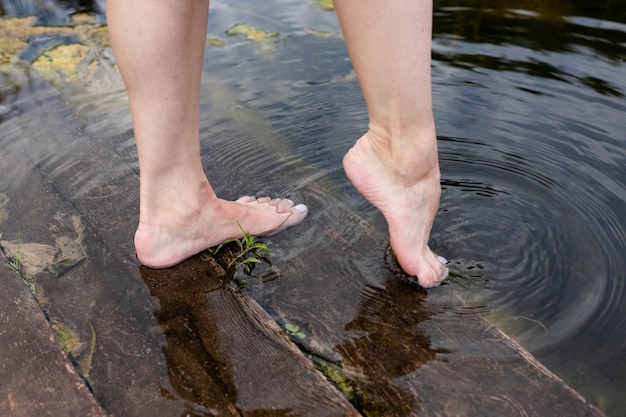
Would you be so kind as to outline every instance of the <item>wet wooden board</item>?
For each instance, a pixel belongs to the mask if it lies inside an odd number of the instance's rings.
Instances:
[[[58,202],[58,208],[38,213],[32,218],[50,219],[56,210],[77,213],[85,224],[87,259],[58,278],[49,275],[44,278],[51,298],[64,296],[67,302],[49,306],[51,313],[66,320],[84,314],[94,326],[99,339],[88,377],[96,397],[106,410],[119,415],[179,415],[182,411],[210,416],[214,392],[201,384],[189,383],[176,390],[181,375],[203,371],[210,375],[222,397],[224,410],[274,415],[299,404],[300,415],[333,415],[354,413],[331,384],[312,371],[308,356],[351,400],[357,409],[368,415],[467,415],[467,409],[481,415],[548,415],[597,416],[602,415],[478,315],[468,311],[448,287],[425,291],[394,273],[385,262],[385,239],[331,194],[315,183],[303,185],[296,194],[312,208],[307,224],[292,229],[273,239],[280,277],[269,282],[250,282],[244,294],[221,284],[193,291],[202,295],[187,313],[176,314],[184,300],[164,297],[161,285],[145,285],[132,258],[132,226],[136,221],[137,174],[133,169],[119,169],[128,160],[115,148],[115,140],[89,136],[78,118],[53,89],[42,85],[38,103],[29,103],[25,94],[20,117],[1,124],[21,131],[24,147],[19,152],[25,163],[36,161],[38,180],[29,181],[42,189],[36,194]],[[277,329],[276,324],[297,323],[306,333],[305,339],[292,338],[302,350],[294,351]],[[74,156],[69,162],[39,160],[37,152],[52,156],[56,146],[70,147]],[[225,187],[238,185],[229,173],[212,169],[210,177]],[[241,134],[241,126],[221,119],[217,137],[227,140],[229,130]],[[46,137],[25,127],[29,117],[50,127]],[[305,393],[326,393],[312,410]],[[285,185],[298,176],[290,167],[281,176]],[[186,272],[178,279],[192,281],[206,272]],[[73,323],[88,339],[88,322]],[[46,226],[36,221],[31,232],[45,234]],[[25,213],[33,201],[26,201],[12,210]],[[250,360],[252,351],[268,362]],[[290,398],[275,398],[270,393],[279,392]],[[258,155],[272,150],[252,149]],[[16,163],[6,172],[14,172],[20,164]],[[195,332],[185,332],[193,322]],[[249,179],[250,187],[262,186]],[[199,355],[187,354],[197,347]],[[220,139],[212,145],[219,149]]]
[[[131,274],[132,264],[126,264],[110,251],[87,219],[82,216],[71,199],[63,195],[56,184],[36,165],[37,152],[44,152],[40,146],[60,147],[80,134],[75,113],[61,98],[55,89],[44,83],[31,86],[42,94],[23,88],[9,105],[15,107],[19,115],[2,123],[4,139],[13,145],[6,147],[9,157],[2,159],[2,171],[12,175],[0,178],[0,186],[10,200],[5,207],[10,216],[2,226],[3,240],[15,242],[19,232],[23,251],[25,244],[47,245],[61,257],[58,239],[68,236],[78,241],[74,220],[83,227],[79,244],[84,253],[78,264],[60,273],[54,273],[49,261],[42,262],[39,268],[25,274],[32,276],[37,296],[52,324],[66,329],[83,347],[73,354],[76,363],[86,361],[93,338],[92,325],[95,333],[95,350],[89,364],[85,363],[82,372],[92,388],[94,396],[107,413],[118,415],[175,415],[182,412],[183,406],[162,397],[159,385],[168,386],[166,361],[161,349],[164,337],[151,329],[158,326],[152,313],[156,306],[150,300],[147,290],[140,287],[141,281]],[[57,175],[65,174],[80,184],[87,172],[77,172],[71,168],[77,161],[56,161],[46,162],[60,168]],[[39,128],[30,128],[39,122]],[[92,156],[98,156],[96,147]],[[54,157],[55,151],[46,154]]]
[[[106,415],[89,391],[86,385],[76,372],[65,354],[57,344],[49,324],[39,306],[20,276],[7,267],[8,260],[0,254],[0,280],[2,284],[0,294],[0,415],[16,417],[39,416],[67,416],[74,415],[99,417]]]
[[[602,416],[600,412],[534,359],[530,354],[471,309],[467,307],[448,285],[426,291],[399,274],[394,274],[386,267],[384,258],[386,241],[361,223],[359,233],[354,232],[343,237],[333,235],[332,224],[338,217],[343,221],[359,224],[359,219],[345,211],[339,215],[340,206],[331,205],[328,211],[319,206],[317,233],[329,239],[337,239],[344,245],[341,254],[352,259],[341,272],[329,267],[329,260],[335,260],[337,249],[325,244],[309,246],[310,250],[301,254],[282,265],[283,283],[271,297],[265,297],[264,301],[284,320],[299,323],[311,333],[310,340],[302,342],[307,349],[324,353],[329,363],[335,365],[350,387],[355,403],[361,412],[389,416],[465,416],[470,415],[493,416]],[[326,291],[316,290],[318,279],[332,288]],[[354,275],[368,278],[351,279]]]
[[[355,416],[359,414],[338,391],[315,370],[311,363],[288,339],[260,306],[224,281],[226,273],[209,255],[195,257],[173,268],[158,270],[142,267],[141,273],[152,294],[159,299],[160,307],[157,318],[169,342],[165,350],[172,383],[178,393],[191,403],[202,404],[206,407],[215,409],[220,416],[247,414],[319,416]]]
[[[463,416],[468,415],[495,416],[603,416],[599,410],[589,404],[577,393],[566,385],[517,344],[498,329],[487,322],[479,315],[472,314],[454,315],[455,311],[463,311],[464,303],[450,291],[442,291],[439,295],[429,300],[427,309],[440,312],[421,324],[420,328],[431,338],[432,346],[439,350],[436,360],[427,363],[398,382],[398,388],[405,390],[414,390],[420,394],[420,409],[427,415]]]
[[[282,323],[296,323],[308,336],[304,339],[293,338],[306,352],[315,352],[321,369],[346,393],[361,412],[370,415],[401,416],[464,416],[469,415],[506,416],[602,416],[600,412],[533,358],[530,354],[487,321],[482,315],[467,307],[449,285],[426,291],[399,272],[387,250],[387,238],[353,212],[327,187],[312,183],[303,186],[294,193],[284,189],[309,205],[310,213],[304,225],[285,231],[271,243],[280,255],[281,278],[279,283],[249,285],[248,292]],[[287,140],[255,124],[240,123],[238,133],[251,135],[250,143],[255,143],[254,138],[268,133],[272,138],[260,138],[260,143],[285,142],[274,146],[285,149]],[[285,184],[299,184],[298,171],[293,169],[293,164],[286,164],[284,169],[274,168],[273,174]],[[235,157],[247,161],[246,169],[253,172],[263,170],[264,150],[254,149],[257,158],[239,154]],[[209,176],[218,183],[232,184],[229,172],[213,170]],[[212,142],[214,149],[229,148],[225,135],[218,135]],[[247,179],[246,186],[263,188],[264,184]],[[341,181],[326,179],[325,184]],[[212,166],[207,158],[205,166]]]
[[[174,346],[195,346],[183,343],[186,337],[166,339],[175,324],[184,319],[184,314],[162,324],[157,319],[163,316],[167,298],[152,298],[140,276],[138,266],[132,259],[132,235],[128,224],[135,215],[136,204],[120,204],[125,198],[134,203],[137,182],[136,173],[130,169],[125,176],[103,179],[97,176],[119,171],[123,158],[113,152],[111,147],[86,134],[80,121],[54,90],[43,84],[37,92],[38,102],[34,105],[25,98],[19,117],[2,124],[17,137],[21,137],[23,145],[13,158],[3,159],[3,172],[13,172],[22,184],[28,184],[29,192],[19,196],[19,190],[8,191],[10,218],[3,228],[6,239],[20,231],[25,246],[34,238],[39,244],[53,246],[57,236],[65,233],[72,234],[72,225],[57,219],[77,217],[83,226],[85,260],[60,274],[53,274],[49,265],[39,272],[33,272],[35,284],[43,289],[41,298],[50,317],[73,329],[85,345],[90,341],[90,326],[95,329],[97,348],[89,365],[87,379],[97,399],[108,413],[127,416],[168,416],[189,413],[193,415],[283,415],[291,410],[299,411],[299,415],[354,415],[358,414],[339,392],[316,371],[309,360],[272,326],[272,322],[253,301],[228,288],[212,294],[218,296],[200,300],[194,314],[203,335],[213,327],[220,331],[199,341],[205,356],[215,355],[204,341],[212,340],[212,346],[220,346],[218,360],[230,365],[213,376],[219,395],[206,397],[208,379],[198,381],[192,378],[189,384],[178,386],[176,375],[202,372],[202,359]],[[36,161],[38,151],[51,156],[55,146],[71,146],[74,158],[65,165],[63,161]],[[101,186],[77,191],[84,175],[94,175]],[[183,282],[193,283],[196,278],[206,284],[207,277],[200,271],[198,277],[183,274]],[[30,130],[28,120],[35,120],[49,127],[48,131],[38,129]],[[12,189],[8,181],[0,184],[5,191]],[[217,306],[235,306],[225,313]],[[182,363],[176,353],[184,352]],[[77,362],[86,355],[80,351]],[[70,169],[58,169],[64,165]]]

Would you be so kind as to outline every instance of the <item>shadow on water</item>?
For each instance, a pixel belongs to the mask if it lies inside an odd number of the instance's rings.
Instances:
[[[626,407],[622,394],[626,386],[626,331],[620,322],[626,311],[626,229],[626,156],[624,150],[626,8],[623,2],[543,1],[468,1],[436,0],[434,18],[433,69],[435,112],[438,125],[443,194],[430,245],[451,260],[449,285],[471,304],[471,313],[484,313],[562,378],[612,417],[622,416]],[[315,404],[307,392],[292,392],[283,398],[271,397],[290,384],[277,376],[279,370],[253,360],[255,343],[275,342],[276,364],[298,367],[302,362],[286,354],[294,342],[336,386],[360,408],[384,412],[381,397],[405,401],[407,415],[421,405],[395,383],[404,376],[424,372],[424,364],[445,356],[446,349],[431,346],[430,336],[420,328],[439,313],[425,307],[433,296],[402,280],[391,280],[383,264],[384,249],[366,246],[372,236],[359,234],[357,218],[385,234],[384,219],[351,189],[341,170],[340,158],[367,123],[364,105],[332,13],[311,13],[310,6],[287,0],[274,3],[214,1],[209,34],[225,45],[207,46],[201,132],[204,162],[221,195],[231,198],[248,191],[303,197],[312,209],[308,225],[273,241],[278,263],[297,262],[279,279],[262,283],[250,281],[240,290],[209,274],[212,266],[198,257],[170,271],[140,270],[145,283],[161,306],[154,315],[168,344],[164,349],[170,385],[162,384],[161,395],[183,401],[189,415],[212,415],[217,407],[225,414],[254,409],[255,397],[275,398],[277,409],[286,409],[285,401],[291,399],[305,407]],[[36,143],[26,152],[34,166],[52,167],[53,173],[74,172],[72,195],[80,197],[108,184],[96,184],[94,178],[108,182],[136,170],[135,153],[123,91],[105,92],[93,89],[67,98],[87,122],[90,133],[117,149],[127,164],[116,173],[76,173],[75,148]],[[1,0],[0,15],[36,15],[41,25],[65,25],[75,11],[94,11],[102,22],[103,2],[70,2]],[[0,124],[19,116],[18,98],[29,95],[28,88],[4,73],[0,79]],[[280,41],[267,47],[224,35],[225,29],[242,20],[281,34]],[[321,282],[314,276],[307,277],[307,287],[296,281],[299,260],[312,252],[314,266],[337,277],[333,282]],[[287,341],[271,323],[296,323],[307,332],[307,339]],[[21,154],[20,131],[3,131],[1,144],[6,154]],[[0,225],[3,231],[18,233],[4,209],[12,203],[0,194]],[[328,195],[353,210],[354,216],[333,218]],[[267,309],[245,318],[245,294]],[[127,194],[119,209],[128,217],[135,201]],[[253,324],[234,335],[231,317]],[[253,389],[240,383],[251,375],[266,381]],[[108,372],[96,355],[94,381]],[[13,179],[16,188],[27,194],[26,177]],[[37,36],[51,43],[71,40],[46,34]],[[358,253],[380,253],[380,259],[361,260]],[[183,282],[176,274],[193,274],[204,278]],[[133,294],[142,291],[125,282],[120,287]],[[375,393],[365,400],[363,392]]]

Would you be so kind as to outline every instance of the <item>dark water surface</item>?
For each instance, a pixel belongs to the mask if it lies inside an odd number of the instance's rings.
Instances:
[[[567,1],[435,1],[433,60],[434,102],[439,139],[443,194],[432,236],[432,247],[451,261],[449,285],[565,381],[610,416],[626,416],[626,328],[622,323],[626,310],[626,139],[624,116],[626,109],[626,3]],[[201,138],[207,170],[233,172],[228,183],[215,184],[218,193],[228,198],[252,191],[298,195],[298,190],[314,182],[321,185],[384,234],[384,219],[351,189],[341,169],[341,158],[368,123],[363,101],[346,53],[334,13],[313,7],[311,2],[291,0],[268,2],[213,0],[208,34],[225,45],[207,47],[203,90]],[[95,85],[69,99],[97,135],[112,138],[113,145],[126,151],[128,162],[108,177],[122,176],[136,169],[134,145],[123,91],[120,85],[104,90]],[[90,9],[102,17],[103,2],[2,1],[0,11],[8,15],[36,14],[44,25],[67,24],[69,11]],[[225,35],[226,29],[241,21],[280,35],[273,42],[257,44]],[[42,152],[33,157],[62,170],[69,169],[71,148]],[[284,259],[295,257],[311,244],[312,231],[280,250]],[[78,197],[95,187],[87,172],[75,186]],[[330,260],[339,273],[355,268],[348,260],[338,256]],[[274,150],[277,158],[246,152],[259,143]],[[228,119],[238,122],[240,133],[222,130],[220,122]],[[341,341],[328,339],[310,347],[324,356],[325,348]],[[14,87],[5,82],[0,91],[7,98]],[[350,280],[332,284],[349,293]],[[11,106],[0,107],[0,123]],[[265,289],[249,289],[263,299]],[[111,126],[106,120],[114,114],[117,122]],[[132,196],[119,204],[132,206]],[[281,298],[280,287],[270,296]],[[325,293],[321,286],[310,293]],[[348,236],[352,224],[344,224]],[[287,167],[294,175],[283,175]]]

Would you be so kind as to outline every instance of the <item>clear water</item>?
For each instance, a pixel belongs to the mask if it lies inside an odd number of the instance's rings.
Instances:
[[[466,1],[435,1],[433,60],[434,104],[439,137],[443,192],[440,211],[433,230],[432,247],[452,261],[449,284],[560,377],[612,417],[623,416],[626,409],[622,394],[626,388],[626,331],[621,321],[626,313],[626,137],[624,126],[626,83],[626,5],[607,2],[560,1],[542,5],[531,1]],[[384,219],[352,191],[341,170],[340,159],[367,124],[364,104],[347,56],[334,13],[313,8],[309,2],[292,0],[266,2],[213,0],[208,35],[226,41],[225,47],[207,46],[203,92],[201,137],[207,169],[247,173],[215,185],[224,197],[235,197],[243,190],[282,193],[317,181],[384,233]],[[92,133],[114,138],[114,145],[128,151],[128,163],[109,176],[121,176],[135,168],[133,143],[123,90],[119,87],[106,90],[95,88],[73,94],[70,101],[89,122]],[[102,3],[4,1],[0,4],[7,15],[37,14],[43,24],[64,24],[69,11],[86,8],[102,14]],[[282,35],[276,44],[262,46],[223,34],[236,22],[245,22]],[[41,160],[67,170],[67,156],[57,150],[37,155]],[[255,142],[274,149],[281,158],[259,157],[247,151]],[[235,119],[242,130],[234,134],[219,123]],[[94,187],[87,177],[76,187],[78,196]],[[285,257],[306,249],[307,241],[301,238]],[[108,124],[105,114],[118,116],[118,123]],[[338,272],[347,267],[341,259],[334,259]],[[327,34],[323,37],[310,33],[310,29]],[[132,206],[132,197],[121,205]]]

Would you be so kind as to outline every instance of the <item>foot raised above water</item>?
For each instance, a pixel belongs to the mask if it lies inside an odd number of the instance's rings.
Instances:
[[[388,224],[392,249],[405,273],[417,277],[420,285],[427,288],[439,285],[447,276],[448,270],[445,266],[446,260],[435,255],[428,246],[430,232],[438,207],[441,192],[439,168],[436,159],[436,144],[434,155],[425,155],[418,153],[415,161],[406,165],[410,169],[404,169],[394,163],[390,155],[381,155],[381,147],[377,147],[376,141],[369,132],[357,141],[344,158],[343,162],[346,173],[352,184],[365,198],[382,212]]]

